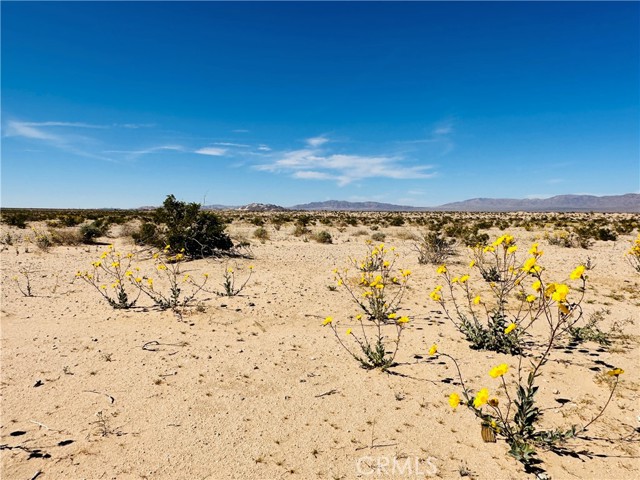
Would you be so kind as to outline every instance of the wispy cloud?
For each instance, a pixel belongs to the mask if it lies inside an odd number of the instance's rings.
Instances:
[[[227,153],[228,149],[224,148],[212,147],[206,147],[198,149],[193,153],[195,153],[203,155],[216,156],[223,156]]]
[[[329,140],[329,139],[324,136],[316,136],[318,137],[314,137],[306,139],[307,146],[308,145],[312,147],[318,147],[330,141]]]
[[[448,119],[438,123],[427,133],[425,138],[421,138],[400,142],[406,144],[435,144],[442,147],[441,155],[445,155],[449,153],[454,149],[455,145],[452,139],[452,137],[455,131],[452,119]]]
[[[227,146],[231,147],[244,148],[250,148],[250,145],[236,143],[226,142],[214,142],[214,145]]]
[[[79,145],[85,145],[93,141],[93,139],[70,133],[53,132],[49,130],[52,127],[95,128],[101,128],[101,127],[84,123],[48,121],[50,122],[26,122],[11,120],[7,122],[3,135],[6,137],[19,137],[42,142],[61,150],[71,153],[78,156],[112,162],[116,161],[111,158],[100,155],[87,151]]]
[[[257,149],[260,151],[262,151],[266,152],[271,151],[271,148],[268,146],[264,144],[260,144]]]
[[[152,128],[158,125],[151,123],[127,123],[121,124],[117,123],[112,125],[115,127],[118,127],[130,129],[151,128]]]
[[[62,127],[83,128],[104,129],[109,127],[105,125],[101,125],[91,124],[80,122],[74,122],[52,121],[46,121],[44,122],[13,122],[29,127]]]
[[[420,178],[424,179],[433,177],[435,173],[431,172],[433,167],[429,165],[421,165],[417,166],[407,165],[407,160],[401,156],[344,154],[328,153],[318,148],[306,148],[286,152],[271,156],[276,159],[271,163],[255,166],[258,170],[274,172],[281,172],[289,174],[295,179],[332,180],[343,186],[359,180],[370,178],[412,179]]]
[[[245,129],[235,129],[231,131],[234,133],[249,133],[249,130]]]
[[[103,153],[112,154],[120,154],[127,155],[129,159],[132,159],[140,156],[145,155],[170,151],[184,152],[187,151],[183,146],[179,145],[161,145],[158,146],[135,150],[109,150],[103,151]]]

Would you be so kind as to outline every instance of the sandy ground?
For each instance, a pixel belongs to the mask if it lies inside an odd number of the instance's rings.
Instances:
[[[188,309],[180,318],[170,311],[159,311],[141,297],[139,309],[114,311],[95,290],[73,278],[99,256],[104,246],[55,247],[46,252],[18,240],[23,231],[11,230],[19,238],[2,252],[2,319],[1,432],[2,479],[61,479],[170,478],[174,479],[387,478],[453,478],[508,479],[531,478],[508,453],[505,442],[483,443],[477,418],[463,407],[454,412],[448,405],[449,393],[461,390],[454,383],[455,371],[443,357],[430,359],[427,352],[432,342],[457,358],[468,383],[476,388],[498,386],[486,373],[498,363],[517,364],[513,357],[471,349],[427,295],[437,283],[434,266],[419,265],[410,241],[400,239],[411,227],[386,228],[386,245],[398,247],[398,266],[414,271],[401,313],[411,316],[392,374],[364,370],[340,347],[329,328],[320,325],[329,314],[346,330],[357,311],[344,290],[331,291],[332,269],[366,253],[365,237],[353,235],[359,228],[331,229],[334,244],[320,244],[291,236],[292,225],[285,225],[263,244],[252,241],[254,258],[230,261],[242,277],[253,264],[255,273],[242,294],[231,298],[203,292],[197,298],[201,307]],[[605,307],[611,311],[602,324],[605,330],[618,322],[630,337],[616,340],[609,348],[590,342],[573,349],[555,350],[540,382],[539,401],[544,410],[543,426],[583,424],[596,414],[609,394],[600,374],[613,366],[625,369],[615,396],[602,418],[587,431],[593,441],[573,440],[568,445],[579,454],[562,456],[541,451],[547,475],[555,479],[630,479],[640,477],[638,438],[640,407],[637,396],[640,386],[638,336],[640,277],[623,259],[632,236],[623,236],[615,242],[597,242],[590,250],[556,247],[541,242],[550,276],[562,279],[588,255],[594,264],[584,305],[586,315]],[[226,260],[200,260],[184,266],[192,275],[210,274],[210,284],[219,289]],[[24,267],[32,270],[33,297],[24,297],[12,279]],[[468,252],[460,247],[449,268],[463,272],[469,260]],[[510,232],[524,248],[541,233],[515,229]],[[108,239],[123,253],[138,250],[125,238]],[[255,227],[232,224],[231,233],[250,236]],[[152,268],[152,260],[143,260],[140,268]]]

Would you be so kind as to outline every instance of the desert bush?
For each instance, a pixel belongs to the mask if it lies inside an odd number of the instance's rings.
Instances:
[[[401,336],[409,320],[408,316],[399,316],[398,313],[411,271],[407,270],[393,270],[397,256],[392,249],[386,249],[384,245],[373,246],[369,242],[367,255],[361,260],[351,258],[351,262],[357,270],[359,276],[351,279],[349,267],[342,270],[334,269],[335,280],[338,287],[344,288],[361,312],[354,317],[360,333],[354,333],[353,328],[348,328],[345,332],[347,339],[343,340],[332,317],[327,317],[322,324],[330,327],[339,343],[365,369],[379,368],[385,370],[392,366],[399,348]],[[392,350],[389,354],[386,349],[389,343],[393,344]]]
[[[332,238],[331,234],[327,231],[326,230],[322,230],[322,231],[315,232],[312,237],[314,241],[318,243],[327,244],[331,244],[332,242]]]
[[[552,232],[545,232],[544,236],[547,241],[550,245],[559,246],[569,248],[574,245],[574,241],[571,234],[565,230],[556,230]]]
[[[386,234],[382,232],[376,232],[371,235],[371,240],[377,242],[384,242],[386,238]]]
[[[619,376],[625,372],[619,368],[610,369],[602,378],[609,380],[610,392],[599,412],[589,422],[582,426],[573,425],[568,428],[557,428],[549,430],[538,429],[543,410],[537,404],[536,394],[539,388],[535,381],[543,374],[543,369],[556,342],[559,330],[552,324],[548,341],[540,356],[531,361],[528,369],[520,356],[513,381],[508,384],[505,380],[505,375],[510,371],[510,366],[504,363],[491,368],[488,373],[491,378],[499,380],[499,385],[495,388],[496,396],[492,396],[488,388],[482,388],[474,393],[466,385],[458,363],[454,357],[445,353],[440,354],[452,360],[457,370],[462,390],[462,398],[455,392],[449,396],[449,404],[455,410],[461,403],[470,409],[481,422],[481,431],[484,441],[495,442],[497,437],[502,437],[510,447],[509,454],[523,464],[526,473],[543,473],[542,469],[536,465],[542,462],[537,458],[537,449],[542,448],[561,453],[567,453],[563,443],[583,433],[602,415],[612,399],[619,382]],[[428,352],[432,355],[439,355],[435,344]],[[503,396],[502,401],[497,395]]]
[[[300,237],[309,234],[311,231],[306,227],[301,224],[296,223],[296,224],[293,231],[293,235],[297,237]]]
[[[263,243],[267,240],[271,239],[270,238],[269,233],[264,227],[260,227],[253,231],[253,237],[259,240]]]
[[[402,226],[406,223],[405,222],[404,218],[400,215],[395,215],[388,217],[386,220],[389,226],[395,226],[397,227]]]
[[[612,336],[611,332],[607,333],[600,328],[600,324],[610,312],[608,309],[603,308],[592,313],[589,317],[584,326],[569,326],[568,330],[568,334],[572,343],[583,343],[587,341],[592,341],[604,346],[610,345]]]
[[[446,293],[442,291],[443,285],[436,286],[429,296],[441,305],[447,317],[470,343],[472,348],[494,351],[513,355],[522,353],[525,332],[540,318],[544,318],[549,325],[557,325],[563,334],[582,318],[581,303],[584,297],[586,280],[584,264],[579,266],[569,275],[572,280],[579,280],[582,284],[576,289],[577,297],[569,299],[570,287],[563,283],[547,282],[538,261],[544,252],[538,250],[538,243],[534,244],[529,251],[530,257],[523,262],[516,257],[517,246],[512,235],[503,235],[490,245],[473,249],[474,257],[469,268],[475,268],[489,285],[489,290],[481,296],[480,292],[472,290],[469,273],[452,277],[445,264],[436,269],[446,285]],[[523,283],[527,278],[534,280],[528,290]]]
[[[413,248],[418,254],[418,260],[419,264],[440,264],[445,263],[448,258],[455,253],[455,249],[456,239],[448,239],[435,232],[425,232],[419,241],[413,244]]]
[[[46,252],[51,248],[54,244],[52,240],[50,232],[47,230],[43,230],[33,227],[31,229],[33,233],[33,241],[37,247]]]
[[[88,244],[93,243],[95,239],[105,234],[103,227],[95,221],[88,224],[83,225],[80,229],[80,233],[82,237],[83,242]]]
[[[203,258],[231,250],[233,246],[231,239],[225,232],[225,226],[214,213],[200,210],[200,204],[180,202],[172,195],[168,195],[162,206],[155,211],[153,224],[147,223],[142,224],[139,234],[134,238],[140,243],[150,244],[160,248],[169,245],[171,254],[181,253],[188,258]]]
[[[83,242],[83,238],[80,231],[74,228],[53,228],[49,230],[52,243],[58,245],[63,245],[67,246],[78,245]]]
[[[27,225],[28,217],[25,213],[17,212],[16,213],[2,214],[2,221],[8,225],[18,227],[16,228],[25,229]]]

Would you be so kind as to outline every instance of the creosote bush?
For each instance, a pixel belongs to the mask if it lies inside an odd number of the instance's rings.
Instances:
[[[408,317],[397,315],[411,272],[408,270],[395,270],[394,266],[397,255],[394,248],[388,249],[382,244],[374,246],[368,241],[368,252],[364,259],[352,259],[351,262],[359,274],[355,278],[350,276],[350,268],[334,269],[335,280],[338,287],[344,288],[361,312],[354,317],[356,324],[353,328],[348,328],[342,333],[338,332],[337,322],[334,322],[333,317],[327,317],[322,324],[331,328],[341,346],[366,369],[378,368],[385,370],[393,365],[404,329],[410,321]],[[391,350],[387,351],[389,343],[393,344]]]
[[[225,226],[217,215],[211,212],[201,211],[199,203],[187,203],[179,201],[172,195],[168,195],[162,206],[155,211],[153,223],[146,223],[142,225],[139,233],[134,237],[138,243],[150,244],[162,249],[166,245],[170,245],[172,254],[182,253],[186,257],[194,259],[218,255],[219,253],[229,251],[233,246],[231,239],[225,232]]]

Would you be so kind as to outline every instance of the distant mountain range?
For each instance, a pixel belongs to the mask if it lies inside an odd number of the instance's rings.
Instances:
[[[617,212],[640,213],[640,194],[630,193],[629,194],[608,196],[576,195],[561,195],[543,199],[504,199],[478,198],[457,202],[449,203],[435,207],[418,207],[376,202],[354,202],[333,200],[295,205],[287,208],[276,205],[255,203],[242,206],[206,205],[202,209],[219,210],[237,210],[261,212],[268,211],[300,210],[307,211],[413,211],[445,211],[478,212],[512,212],[516,211],[539,212]]]

